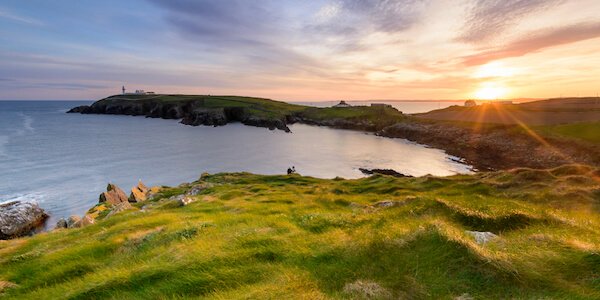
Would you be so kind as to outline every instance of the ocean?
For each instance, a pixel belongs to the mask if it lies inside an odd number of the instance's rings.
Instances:
[[[300,174],[324,178],[342,177],[357,178],[364,176],[358,168],[389,168],[405,174],[417,176],[428,174],[445,175],[470,172],[470,166],[459,163],[442,151],[400,139],[391,139],[354,131],[333,129],[297,124],[290,126],[292,133],[234,124],[218,127],[195,127],[179,124],[177,120],[167,120],[125,116],[65,114],[71,107],[92,103],[89,101],[0,101],[0,202],[15,200],[36,201],[52,215],[46,226],[52,227],[59,218],[76,214],[81,215],[98,201],[98,195],[105,190],[107,183],[115,183],[127,192],[141,179],[146,185],[175,185],[196,180],[202,173],[245,171],[263,174],[284,174],[289,166],[294,166]]]

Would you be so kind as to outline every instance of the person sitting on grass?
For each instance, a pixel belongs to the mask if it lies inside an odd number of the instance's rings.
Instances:
[[[293,167],[287,169],[287,174],[290,175],[296,173],[295,166],[291,166]]]

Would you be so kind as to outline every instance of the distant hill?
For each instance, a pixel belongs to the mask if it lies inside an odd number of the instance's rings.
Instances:
[[[459,121],[483,123],[508,124],[543,125],[551,125],[581,122],[591,122],[600,121],[600,98],[557,98],[553,99],[541,100],[518,104],[500,104],[490,103],[479,105],[475,107],[468,107],[456,106],[415,115],[420,118],[439,120]]]

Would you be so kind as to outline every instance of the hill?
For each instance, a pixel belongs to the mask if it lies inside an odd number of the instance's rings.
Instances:
[[[453,106],[448,108],[442,109],[420,114],[415,114],[417,117],[426,119],[482,123],[505,124],[522,124],[530,126],[541,125],[552,125],[577,122],[596,122],[600,121],[600,98],[561,98],[536,101],[519,104],[496,104],[492,102],[472,107]]]
[[[298,176],[266,176],[243,173],[204,175],[196,182],[163,189],[149,200],[136,204],[134,208],[109,217],[104,212],[95,224],[80,229],[61,229],[27,238],[0,242],[0,297],[8,299],[116,299],[133,298],[278,299],[284,298],[337,299],[450,299],[456,297],[483,299],[531,298],[540,299],[598,299],[600,294],[600,219],[597,213],[600,200],[600,170],[578,165],[571,165],[548,170],[523,169],[447,177],[398,178],[379,175],[357,180],[329,180]],[[189,204],[182,207],[181,196]]]
[[[383,108],[366,106],[345,108],[317,108],[291,104],[262,98],[233,96],[189,95],[126,95],[111,96],[97,101],[90,106],[82,106],[71,109],[69,113],[100,114],[141,115],[149,117],[172,119],[181,119],[183,124],[195,126],[199,125],[220,126],[233,122],[240,122],[247,125],[290,131],[287,125],[298,122],[311,123],[327,122],[328,126],[339,127],[349,127],[367,129],[373,131],[402,118],[402,113],[392,108]]]

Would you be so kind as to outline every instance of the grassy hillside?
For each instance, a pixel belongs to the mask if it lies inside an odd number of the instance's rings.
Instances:
[[[415,115],[420,118],[435,120],[461,121],[483,123],[508,124],[522,124],[530,126],[537,125],[553,125],[578,122],[596,122],[600,121],[600,98],[568,98],[564,99],[550,99],[511,105],[493,104],[486,104],[473,107],[454,106],[447,108]]]
[[[582,141],[600,145],[600,121],[598,122],[587,122],[568,124],[557,125],[543,126],[537,127],[534,129],[543,135],[553,137],[564,138]]]
[[[509,298],[600,299],[600,218],[598,214],[600,199],[600,170],[579,166],[566,166],[550,170],[520,169],[509,171],[447,177],[398,178],[379,176],[355,180],[328,180],[297,176],[265,176],[242,173],[208,175],[193,183],[164,189],[161,194],[135,208],[81,229],[66,229],[10,241],[0,241],[0,289],[6,299],[68,299],[135,298],[286,299],[450,299],[460,296],[478,299]],[[199,183],[209,187],[193,198],[197,201],[183,207],[169,197],[185,193]],[[498,237],[485,244],[478,243],[466,230],[494,232]]]
[[[159,102],[167,104],[184,104],[190,102],[195,102],[199,107],[212,108],[243,108],[253,115],[263,118],[276,119],[282,119],[294,115],[300,115],[305,118],[318,121],[330,120],[334,119],[360,121],[377,122],[382,120],[391,121],[396,121],[402,118],[402,114],[397,110],[390,108],[379,108],[367,106],[361,106],[346,108],[318,108],[292,104],[263,98],[234,96],[196,95],[115,95],[101,100],[98,102],[124,103],[133,101],[138,102],[150,102],[154,103]]]

